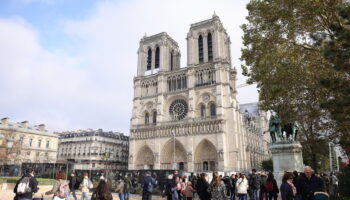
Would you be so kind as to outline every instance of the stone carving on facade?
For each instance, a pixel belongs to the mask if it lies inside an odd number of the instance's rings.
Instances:
[[[187,158],[188,162],[192,162],[192,152],[191,151],[187,153]]]
[[[203,96],[203,100],[206,104],[207,103],[210,101],[210,96],[211,95],[207,94]]]
[[[223,159],[223,154],[224,154],[222,149],[221,148],[218,152],[218,158],[221,162]]]

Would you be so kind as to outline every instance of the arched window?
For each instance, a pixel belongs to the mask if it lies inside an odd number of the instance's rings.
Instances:
[[[208,51],[208,61],[213,61],[213,52],[212,41],[212,37],[211,33],[208,33],[207,39]]]
[[[160,56],[160,51],[159,47],[156,48],[155,57],[155,68],[159,68]]]
[[[210,105],[210,115],[211,117],[215,117],[216,115],[216,106],[214,103]]]
[[[150,49],[148,50],[147,65],[147,70],[151,70],[151,66],[152,56],[152,50]]]
[[[200,35],[198,39],[198,47],[199,59],[199,63],[202,63],[204,59],[203,52],[203,39],[201,35]]]
[[[201,119],[202,118],[206,117],[205,116],[205,105],[201,105],[200,110]]]
[[[157,120],[157,113],[158,112],[154,111],[153,116],[153,124],[156,124]]]
[[[172,71],[174,67],[174,59],[173,61],[174,57],[173,59],[174,55],[174,51],[171,51],[170,58],[170,71]]]
[[[149,113],[146,113],[145,116],[145,125],[148,125],[149,123]]]

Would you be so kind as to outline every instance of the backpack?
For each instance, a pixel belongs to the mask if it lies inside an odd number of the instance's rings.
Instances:
[[[87,185],[88,189],[92,189],[93,188],[93,184],[91,180],[89,178],[88,181],[88,187]]]
[[[269,181],[266,181],[265,187],[267,192],[273,192],[274,190],[273,186],[273,182],[271,180],[267,180]]]
[[[147,189],[146,187],[147,191],[148,192],[152,193],[154,189],[154,187],[152,183],[152,180],[150,180],[147,185]]]
[[[59,187],[57,191],[55,192],[55,196],[62,198],[67,198],[67,197],[69,193],[69,187],[66,181],[62,180],[59,180]]]
[[[30,183],[30,178],[32,177],[25,177],[21,179],[18,184],[17,187],[16,193],[22,195],[20,194],[30,193],[31,191],[31,189],[29,185]]]

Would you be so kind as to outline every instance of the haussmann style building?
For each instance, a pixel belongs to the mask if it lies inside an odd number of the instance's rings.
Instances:
[[[58,162],[64,163],[69,162],[73,164],[76,170],[104,170],[127,169],[129,138],[122,133],[116,132],[107,132],[100,129],[96,130],[88,129],[87,130],[69,131],[58,133],[59,137]]]
[[[266,112],[260,110],[255,106],[254,114],[249,112],[251,105],[242,111],[236,97],[236,71],[232,66],[230,48],[230,39],[218,16],[214,14],[211,19],[192,24],[187,36],[187,67],[180,67],[180,51],[177,43],[165,32],[150,36],[144,36],[139,42],[137,74],[134,80],[134,96],[131,123],[129,161],[128,168],[132,170],[141,169],[178,169],[191,172],[208,171],[245,171],[255,167],[259,168],[262,160],[268,159],[269,155],[268,148],[269,141],[267,131],[267,117]]]
[[[58,136],[53,133],[46,130],[44,124],[33,126],[29,126],[29,122],[25,121],[16,123],[11,123],[8,117],[6,117],[1,119],[0,124],[0,137],[3,138],[0,145],[0,158],[1,164],[12,165],[19,165],[23,163],[55,163],[57,158]]]

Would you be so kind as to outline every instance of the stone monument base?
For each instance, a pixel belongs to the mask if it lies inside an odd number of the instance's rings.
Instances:
[[[291,172],[295,171],[295,170],[299,172],[303,171],[303,166],[302,147],[300,143],[298,142],[291,142],[293,143],[287,142],[280,142],[270,145],[270,149],[272,156],[274,175],[279,187],[282,182],[282,178],[284,174],[285,171]]]

